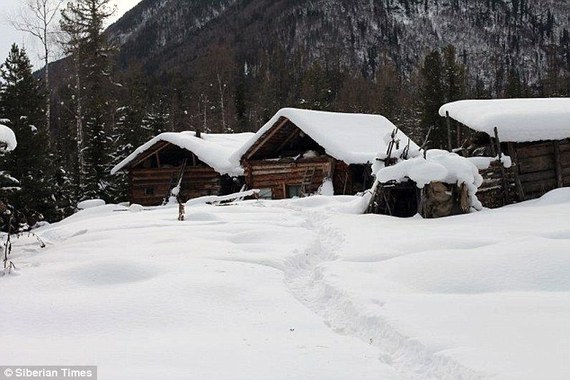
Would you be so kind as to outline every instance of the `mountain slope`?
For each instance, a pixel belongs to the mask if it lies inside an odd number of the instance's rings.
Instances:
[[[429,51],[448,44],[453,44],[461,54],[463,61],[470,67],[472,75],[478,75],[490,81],[495,75],[491,72],[514,66],[520,68],[526,78],[532,82],[542,77],[551,59],[565,59],[565,69],[569,70],[570,60],[568,55],[570,2],[563,0],[546,0],[535,2],[521,0],[456,0],[452,1],[430,0],[358,0],[354,1],[334,0],[297,1],[293,0],[228,0],[206,1],[164,0],[157,1],[145,0],[110,28],[110,32],[122,42],[121,62],[125,65],[135,60],[145,62],[150,72],[176,70],[193,61],[212,45],[224,41],[234,46],[242,58],[255,65],[260,52],[280,46],[289,54],[302,51],[310,60],[333,60],[345,67],[357,68],[372,75],[382,59],[390,59],[402,73],[409,75]],[[171,57],[175,49],[178,62]]]

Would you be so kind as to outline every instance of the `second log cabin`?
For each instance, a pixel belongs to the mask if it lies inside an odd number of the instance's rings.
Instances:
[[[391,135],[397,128],[387,119],[379,115],[338,113],[285,108],[280,110],[274,117],[257,132],[253,138],[234,154],[232,159],[240,161],[245,173],[245,182],[249,188],[259,189],[261,197],[271,199],[280,199],[304,196],[318,192],[328,195],[352,195],[368,189],[372,183],[371,164],[379,152],[385,152]],[[405,144],[409,142],[415,148],[418,147],[399,130],[396,137]]]

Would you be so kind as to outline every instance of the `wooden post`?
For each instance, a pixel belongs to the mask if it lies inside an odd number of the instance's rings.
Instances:
[[[498,157],[501,173],[503,185],[504,193],[504,199],[505,205],[510,203],[510,198],[509,193],[508,182],[506,176],[506,172],[504,166],[502,162],[502,154],[501,145],[498,134],[498,130],[495,126],[494,131],[496,146]]]
[[[559,141],[554,141],[553,143],[554,147],[555,169],[556,173],[557,185],[560,188],[564,187],[564,182],[562,173],[561,158],[560,145]]]
[[[516,149],[513,143],[509,142],[508,145],[508,151],[514,166],[513,170],[518,200],[519,202],[526,201],[523,187],[519,175],[519,167],[518,155]]]
[[[452,149],[452,142],[451,123],[450,117],[448,111],[446,111],[446,121],[447,129],[448,145],[448,149],[451,153]]]

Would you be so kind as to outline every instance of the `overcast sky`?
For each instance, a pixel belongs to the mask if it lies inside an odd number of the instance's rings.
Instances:
[[[20,46],[25,46],[34,65],[38,65],[40,61],[37,51],[39,47],[38,43],[31,37],[24,33],[15,31],[8,21],[9,15],[17,14],[19,9],[23,7],[27,0],[0,0],[2,8],[0,12],[0,63],[3,63],[9,52],[10,47],[12,43],[16,43]],[[142,0],[113,0],[117,7],[117,12],[112,21],[114,21]],[[39,70],[39,66],[34,68]]]

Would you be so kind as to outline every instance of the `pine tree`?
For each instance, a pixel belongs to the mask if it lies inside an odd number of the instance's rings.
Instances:
[[[444,96],[443,77],[443,64],[439,50],[435,50],[427,55],[421,68],[422,82],[420,93],[421,99],[421,125],[425,135],[431,127],[432,129],[429,140],[431,141],[430,148],[447,149],[447,129],[442,118],[439,115],[439,109],[445,102]]]
[[[79,182],[80,198],[108,198],[106,191],[112,180],[109,173],[111,166],[109,151],[112,151],[112,135],[116,104],[113,94],[115,87],[111,79],[111,57],[113,50],[103,32],[104,21],[114,13],[110,6],[111,0],[73,0],[62,12],[61,28],[67,34],[66,49],[71,55],[75,63],[75,92],[74,96],[78,142],[77,153],[80,164]]]
[[[13,195],[10,200],[14,207],[22,212],[31,224],[44,218],[53,221],[59,219],[56,209],[56,200],[57,185],[55,181],[53,169],[53,158],[49,150],[48,136],[45,124],[45,116],[46,92],[32,74],[32,67],[29,59],[24,49],[19,49],[17,45],[13,45],[8,57],[0,70],[0,75],[2,82],[0,93],[0,115],[6,125],[14,131],[18,140],[18,146],[13,152],[3,158],[3,166],[9,170],[12,176],[19,180],[21,190]]]

